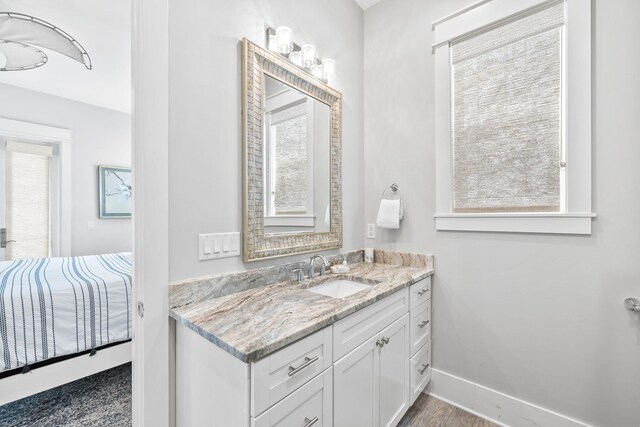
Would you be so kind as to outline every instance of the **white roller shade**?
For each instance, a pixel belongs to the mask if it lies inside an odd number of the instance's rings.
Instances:
[[[556,212],[560,210],[561,179],[560,162],[562,135],[562,31],[564,23],[564,3],[560,2],[452,43],[451,47],[453,114],[453,190],[455,212]]]
[[[50,147],[42,145],[9,141],[6,148],[6,218],[7,240],[16,240],[6,246],[5,259],[17,259],[43,257],[48,257],[50,253],[50,162],[54,150]]]

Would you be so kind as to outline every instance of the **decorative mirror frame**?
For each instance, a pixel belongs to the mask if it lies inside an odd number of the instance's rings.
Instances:
[[[342,94],[318,79],[287,61],[284,57],[260,47],[244,38],[242,42],[242,61],[243,85],[242,89],[243,151],[243,212],[244,258],[247,262],[302,253],[341,248],[343,244],[341,168],[342,158],[341,148],[342,142]],[[263,154],[264,145],[263,128],[265,101],[263,91],[265,74],[278,80],[329,106],[331,111],[330,152],[330,227],[328,232],[281,234],[264,234],[264,196],[263,179],[264,175]]]

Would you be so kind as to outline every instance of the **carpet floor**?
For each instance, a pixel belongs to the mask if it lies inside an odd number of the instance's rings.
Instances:
[[[112,427],[131,426],[131,364],[129,363],[20,400],[0,407],[0,426],[7,427],[29,426],[38,427],[50,426],[63,427],[74,427],[87,426],[98,427],[107,426]]]

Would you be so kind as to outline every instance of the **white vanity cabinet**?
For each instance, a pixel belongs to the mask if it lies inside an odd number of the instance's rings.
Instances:
[[[410,365],[411,397],[410,405],[414,403],[431,379],[431,276],[410,287],[410,351],[411,358]]]
[[[430,380],[430,297],[430,277],[407,288],[397,291],[325,328],[251,363],[244,362],[179,323],[176,330],[176,423],[177,427],[220,426],[257,427],[331,427],[380,427],[395,426]]]
[[[407,345],[408,339],[408,313],[377,334],[366,341],[347,355],[334,363],[334,426],[360,426],[364,427],[396,425],[409,406],[409,362]]]
[[[404,289],[334,324],[334,365],[334,426],[375,427],[396,425],[408,408],[410,399],[409,352],[409,292]],[[340,349],[345,348],[345,343],[358,346],[342,357]]]

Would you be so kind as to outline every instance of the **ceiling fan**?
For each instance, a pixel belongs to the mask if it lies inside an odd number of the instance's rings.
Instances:
[[[88,70],[92,69],[91,59],[86,51],[78,41],[61,29],[47,22],[35,17],[23,14],[10,12],[0,12],[0,71],[21,71],[40,67],[48,61],[48,57],[40,48],[50,49],[67,56],[83,64]]]

